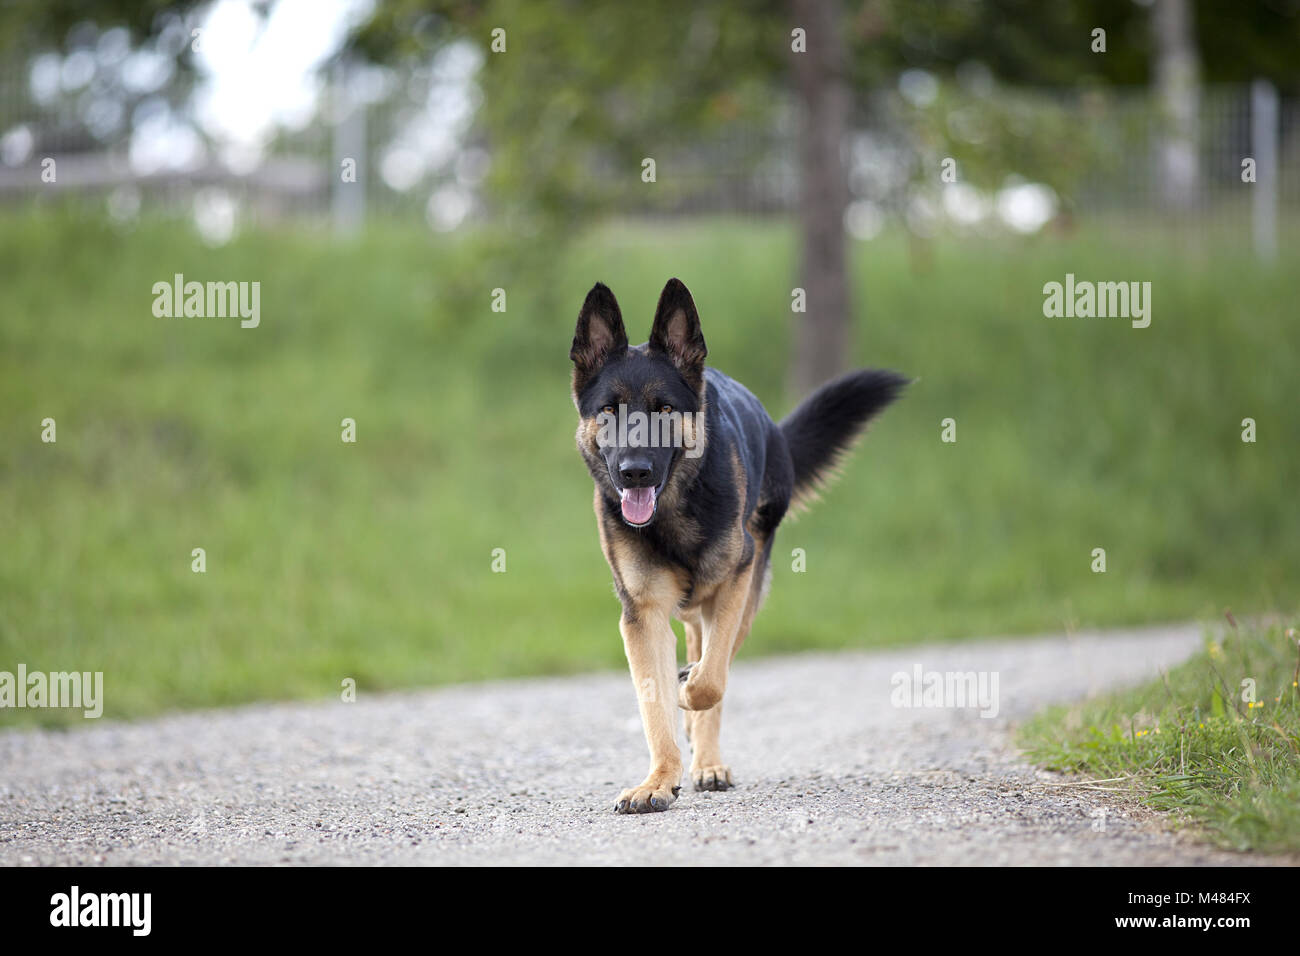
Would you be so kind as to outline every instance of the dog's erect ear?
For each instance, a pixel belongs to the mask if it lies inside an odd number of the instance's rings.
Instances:
[[[674,278],[669,280],[661,293],[648,343],[651,349],[667,354],[690,384],[698,388],[702,377],[707,348],[701,331],[698,313],[689,291],[679,279]]]
[[[574,387],[576,392],[604,363],[611,355],[626,349],[628,342],[619,306],[611,290],[602,283],[597,283],[587,295],[578,318],[570,355],[575,367]]]

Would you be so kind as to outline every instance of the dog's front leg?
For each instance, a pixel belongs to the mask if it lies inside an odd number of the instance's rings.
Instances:
[[[644,732],[650,752],[650,768],[646,778],[639,786],[622,791],[615,808],[618,813],[642,813],[666,810],[674,801],[680,789],[682,763],[676,737],[677,695],[676,637],[671,628],[667,612],[657,608],[627,606],[619,623],[634,686],[637,693]]]

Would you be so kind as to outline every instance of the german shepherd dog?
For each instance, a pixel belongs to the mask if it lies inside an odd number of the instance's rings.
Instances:
[[[630,348],[617,300],[605,284],[595,284],[581,308],[572,345],[572,396],[581,418],[575,439],[595,483],[594,505],[600,540],[622,607],[620,628],[651,756],[647,779],[619,795],[617,813],[666,811],[679,794],[683,762],[676,741],[676,710],[684,708],[686,733],[693,751],[691,777],[697,790],[727,790],[733,777],[719,750],[721,711],[730,663],[744,641],[768,587],[774,534],[790,507],[808,502],[870,420],[897,396],[908,380],[894,372],[860,369],[820,387],[778,426],[748,389],[704,363],[707,353],[695,304],[685,285],[674,277],[662,290],[647,343]],[[609,427],[634,415],[674,422],[670,441],[653,441],[670,429]],[[670,615],[683,621],[688,663],[679,673]]]

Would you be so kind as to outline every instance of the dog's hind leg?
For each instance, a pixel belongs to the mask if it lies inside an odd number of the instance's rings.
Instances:
[[[697,609],[690,612],[679,612],[679,616],[683,623],[686,647],[686,665],[679,673],[679,680],[683,680],[688,676],[691,668],[701,660],[703,626],[701,614]],[[687,710],[685,714],[685,729],[688,742],[693,742],[694,738],[693,734],[696,712]]]
[[[700,659],[681,673],[682,682],[679,688],[679,703],[688,713],[693,754],[691,774],[697,790],[726,790],[732,782],[729,768],[723,763],[719,747],[722,700],[725,690],[730,662],[749,598],[754,561],[719,588],[704,604]],[[688,630],[688,654],[691,638]]]
[[[692,759],[690,774],[696,790],[728,790],[732,785],[731,769],[723,762],[719,745],[722,705],[720,701],[708,710],[694,713],[694,737],[692,741]]]
[[[750,584],[749,594],[735,640],[732,647],[731,654],[733,660],[751,631],[754,618],[761,607],[770,586],[771,576],[770,558],[773,542],[772,536],[762,539],[755,535],[756,541],[761,542],[756,549],[758,556]]]
[[[680,707],[691,711],[706,711],[722,700],[726,687],[728,672],[734,646],[748,601],[754,564],[750,562],[724,583],[704,602],[702,650],[700,661],[683,674],[678,696]]]
[[[720,702],[707,710],[701,711],[685,710],[686,735],[692,749],[691,777],[697,790],[725,790],[731,786],[731,775],[721,756],[719,742],[722,704]],[[701,659],[703,642],[703,621],[699,611],[682,615],[686,640],[688,666],[682,672],[681,676],[685,678]]]
[[[719,742],[722,711],[722,701],[703,711],[687,711],[687,725],[691,728],[689,736],[692,748],[690,775],[696,790],[727,790],[733,785],[730,768],[725,764],[721,755]]]
[[[697,790],[727,790],[733,785],[730,768],[723,761],[719,745],[722,705],[721,701],[706,710],[686,710],[687,735],[692,747],[691,777]],[[773,537],[769,535],[764,538],[757,537],[757,555],[740,619],[728,658],[733,659],[750,632],[754,618],[764,599],[770,582],[770,559]],[[688,662],[699,662],[702,655],[702,624],[698,612],[691,620],[683,618],[687,642]],[[689,665],[679,677],[687,680],[696,668]]]

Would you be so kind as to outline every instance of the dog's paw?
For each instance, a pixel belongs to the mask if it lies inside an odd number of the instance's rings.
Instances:
[[[615,805],[615,812],[621,814],[634,814],[666,811],[676,799],[681,787],[667,782],[660,783],[649,779],[640,786],[624,790]]]
[[[691,774],[696,791],[724,791],[729,789],[733,786],[730,768],[724,765],[714,765],[696,768],[692,767]]]

